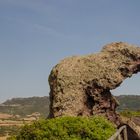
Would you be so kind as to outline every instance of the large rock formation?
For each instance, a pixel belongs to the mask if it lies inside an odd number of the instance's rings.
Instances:
[[[50,102],[51,100],[50,109],[50,117],[56,117],[64,115],[75,116],[82,116],[103,115],[109,119],[119,125],[118,115],[116,114],[115,109],[118,104],[114,97],[111,94],[110,90],[117,88],[127,77],[131,77],[131,75],[140,71],[140,48],[121,42],[115,43],[109,44],[103,47],[102,51],[98,53],[85,56],[75,56],[67,58],[63,60],[57,65],[53,68],[49,77],[49,82],[51,91],[50,92]]]

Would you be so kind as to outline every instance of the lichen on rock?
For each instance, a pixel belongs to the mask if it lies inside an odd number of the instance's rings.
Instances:
[[[74,56],[67,58],[63,60],[53,68],[49,77],[50,91],[50,102],[51,100],[50,109],[50,117],[67,116],[84,116],[103,115],[112,121],[119,125],[119,118],[115,110],[118,104],[115,98],[111,94],[110,90],[117,88],[127,77],[131,77],[131,75],[140,71],[140,48],[126,43],[120,42],[112,43],[104,46],[100,53],[83,56]]]

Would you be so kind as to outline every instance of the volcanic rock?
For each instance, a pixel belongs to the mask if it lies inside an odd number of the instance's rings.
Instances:
[[[128,118],[121,116],[121,122],[122,124],[120,125],[126,125],[127,126],[127,130],[128,140],[140,140],[140,124],[139,126],[140,121],[139,123],[140,118],[138,117],[133,117],[135,118],[131,117],[133,118]]]
[[[50,91],[50,117],[69,116],[83,116],[104,115],[110,120],[114,122],[119,126],[119,117],[115,110],[118,105],[116,99],[112,96],[110,91],[116,88],[127,78],[132,76],[132,74],[137,73],[140,69],[140,48],[126,43],[121,42],[113,43],[104,46],[100,53],[83,56],[74,56],[67,58],[63,60],[53,68],[49,77]]]

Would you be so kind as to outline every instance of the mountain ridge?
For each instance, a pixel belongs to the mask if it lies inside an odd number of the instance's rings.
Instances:
[[[49,100],[49,96],[40,97],[34,96],[36,97],[19,98],[20,97],[7,100],[4,102],[0,104],[0,112],[3,113],[18,115],[25,116],[31,114],[35,112],[39,112],[43,117],[47,117],[47,116],[49,113],[49,106],[50,102]],[[140,95],[118,95],[120,96],[115,96],[118,101],[119,101],[120,105],[118,108],[118,111],[127,110],[125,109],[132,110],[140,110]]]

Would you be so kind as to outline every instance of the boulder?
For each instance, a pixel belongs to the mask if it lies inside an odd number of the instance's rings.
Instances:
[[[118,105],[118,103],[111,93],[110,91],[116,88],[127,78],[132,76],[132,74],[137,73],[140,69],[140,48],[126,43],[120,42],[112,43],[105,46],[103,48],[99,53],[82,56],[74,56],[66,58],[63,60],[53,68],[49,77],[50,91],[50,113],[49,117],[54,118],[52,117],[67,116],[86,116],[101,115],[106,116],[110,120],[114,122],[118,125],[120,124],[119,116],[115,110]]]

